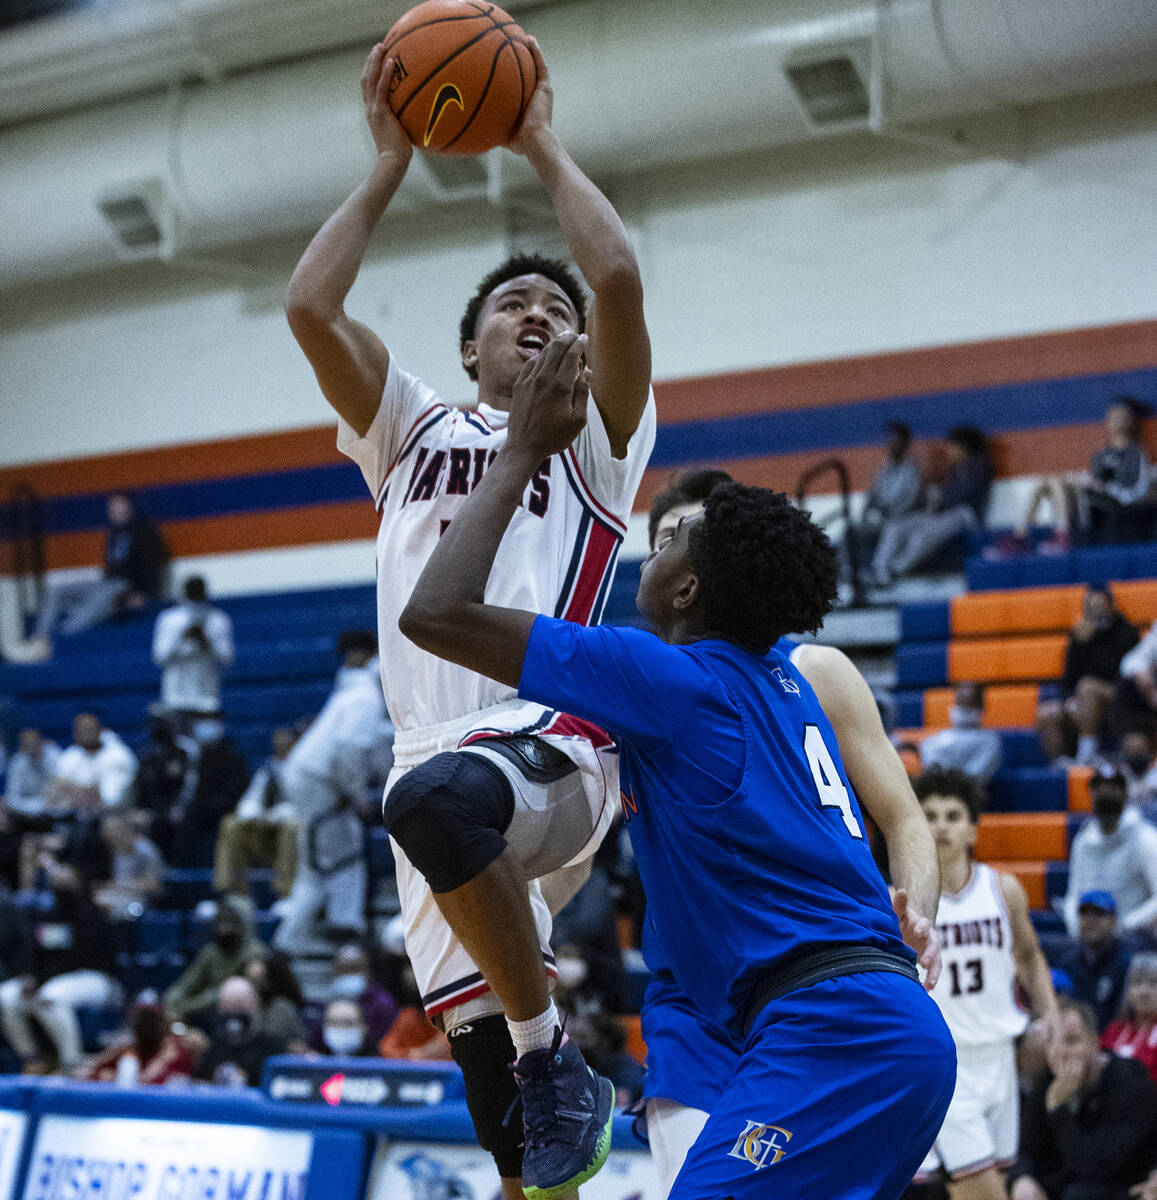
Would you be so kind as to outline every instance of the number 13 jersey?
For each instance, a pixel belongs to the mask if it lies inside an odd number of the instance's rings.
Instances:
[[[958,1046],[979,1046],[1008,1041],[1024,1031],[1029,1017],[1016,1001],[1011,925],[997,872],[985,864],[975,863],[967,885],[958,894],[942,893],[937,912],[937,924],[942,943],[942,974],[931,996],[938,1004]]]

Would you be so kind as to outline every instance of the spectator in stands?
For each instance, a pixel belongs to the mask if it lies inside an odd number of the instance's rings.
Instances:
[[[1132,397],[1120,396],[1110,404],[1105,417],[1107,444],[1093,456],[1087,477],[1082,480],[1078,490],[1078,507],[1082,525],[1088,530],[1088,540],[1094,544],[1144,541],[1150,538],[1153,513],[1150,498],[1153,476],[1149,458],[1141,442],[1142,422],[1147,411],[1146,407]]]
[[[973,426],[958,426],[948,433],[946,443],[948,467],[940,482],[928,487],[921,507],[907,516],[891,522],[883,528],[872,564],[872,572],[877,586],[886,587],[896,578],[909,574],[966,532],[982,527],[994,472],[986,437]]]
[[[1075,756],[1077,764],[1087,765],[1097,757],[1114,698],[1122,662],[1138,641],[1136,630],[1117,608],[1110,592],[1102,587],[1089,587],[1084,594],[1081,616],[1071,630],[1068,641],[1063,675],[1056,692],[1042,690],[1037,716],[1037,730],[1043,751],[1050,763]]]
[[[1049,1039],[1047,1054],[1049,1070],[1028,1093],[1022,1111],[1020,1155],[1009,1179],[1011,1200],[1127,1200],[1130,1188],[1146,1179],[1157,1154],[1157,1088],[1139,1063],[1104,1052],[1099,1044],[1094,1015],[1085,1004],[1061,999],[1058,1028]]]
[[[194,1058],[187,1036],[173,1030],[173,1024],[156,992],[143,992],[136,1000],[130,1013],[128,1034],[118,1038],[89,1064],[82,1076],[91,1081],[116,1083],[121,1086],[160,1085],[189,1078],[193,1072]]]
[[[154,715],[149,720],[149,740],[141,750],[134,788],[135,805],[147,815],[149,833],[164,855],[172,855],[176,829],[191,798],[196,782],[200,748],[192,739],[177,734],[172,723],[166,716]]]
[[[381,960],[382,980],[398,1001],[399,1011],[389,1030],[379,1043],[378,1052],[383,1058],[400,1059],[448,1061],[452,1058],[448,1038],[439,1028],[435,1027],[426,1015],[422,997],[418,989],[412,965],[405,952],[401,915],[388,922],[382,933],[382,946],[385,953]]]
[[[377,1057],[377,1041],[369,1035],[361,1010],[356,1002],[348,999],[333,999],[326,1005],[321,1030],[321,1042],[325,1052],[337,1056],[358,1056]]]
[[[164,998],[167,1009],[178,1019],[202,1023],[210,1019],[217,1002],[220,987],[227,978],[243,974],[247,964],[256,959],[265,959],[269,950],[253,933],[248,913],[240,906],[226,899],[220,905],[214,921],[214,939],[201,949],[185,971],[167,991]]]
[[[273,731],[271,755],[253,776],[234,813],[225,815],[218,829],[214,860],[214,889],[219,893],[249,898],[249,886],[246,873],[251,866],[273,867],[273,890],[281,900],[290,896],[297,868],[298,846],[298,826],[285,789],[284,764],[297,739],[297,731],[291,727],[281,727]]]
[[[24,1062],[26,1070],[43,1073],[47,1066],[42,1059],[34,1024],[48,1038],[58,1071],[72,1071],[82,1062],[82,1043],[77,1008],[120,1005],[123,993],[115,979],[115,953],[111,930],[90,897],[84,878],[76,868],[62,860],[63,838],[43,835],[36,853],[33,875],[22,897],[25,916],[16,974],[0,985],[0,1025],[11,1047]]]
[[[50,807],[49,797],[51,782],[56,775],[61,751],[55,742],[45,739],[38,729],[22,728],[19,735],[19,748],[9,762],[3,803],[10,816],[16,818],[18,823],[31,822],[34,827],[41,828],[44,817]]]
[[[1063,970],[1070,980],[1072,996],[1093,1008],[1099,1027],[1103,1031],[1120,1009],[1125,987],[1125,981],[1133,951],[1131,946],[1119,936],[1116,903],[1109,891],[1095,890],[1081,894],[1078,903],[1078,937],[1067,940],[1051,957],[1053,967]]]
[[[222,982],[209,1045],[195,1067],[195,1077],[224,1087],[237,1088],[258,1085],[265,1060],[270,1056],[286,1052],[286,1042],[268,1033],[263,1027],[260,998],[252,983],[244,977],[232,976]]]
[[[1124,1005],[1119,1019],[1108,1026],[1102,1037],[1102,1047],[1122,1057],[1134,1058],[1144,1066],[1153,1080],[1157,1083],[1157,953],[1143,951],[1135,956],[1130,966],[1125,988]]]
[[[161,703],[186,732],[188,723],[198,716],[218,713],[221,708],[221,673],[232,664],[234,656],[233,625],[228,614],[210,604],[205,579],[200,576],[190,576],[183,585],[183,601],[161,612],[155,626],[152,649],[153,662],[162,670]]]
[[[25,661],[46,661],[52,654],[51,636],[57,627],[65,634],[80,633],[97,625],[119,612],[138,610],[160,596],[169,555],[163,538],[153,522],[137,511],[131,498],[123,493],[114,493],[107,500],[108,531],[106,536],[104,569],[102,577],[54,584],[50,587],[32,639],[15,648],[16,657]]]
[[[888,422],[887,459],[877,472],[867,493],[859,521],[847,536],[855,538],[856,557],[859,564],[866,565],[871,559],[885,528],[914,511],[921,497],[922,483],[920,467],[911,452],[912,435],[909,426],[899,421]],[[845,571],[851,570],[846,540],[841,555]]]
[[[1128,782],[1130,804],[1134,804],[1148,817],[1145,810],[1157,794],[1157,765],[1154,761],[1155,755],[1154,734],[1146,730],[1133,730],[1123,734],[1115,759]]]
[[[151,899],[161,888],[164,863],[157,846],[143,834],[131,816],[121,813],[110,813],[101,821],[101,834],[110,854],[110,878],[94,890],[94,900],[112,921],[134,920],[141,915]]]
[[[238,805],[250,782],[248,762],[235,740],[228,733],[220,716],[199,718],[194,727],[194,735],[199,744],[195,780],[188,803],[174,814],[175,842],[169,857],[173,865],[194,868],[208,866],[213,860],[218,829],[223,818]]]
[[[375,757],[392,739],[392,728],[387,718],[378,670],[375,636],[365,631],[347,631],[338,639],[337,650],[342,662],[334,688],[324,707],[287,756],[284,771],[285,789],[300,826],[297,872],[285,915],[274,939],[277,946],[292,954],[313,931],[318,914],[324,909],[328,935],[339,938],[359,938],[365,927],[365,899],[367,872],[363,810],[370,811],[370,784],[379,768]]]
[[[265,959],[255,959],[246,964],[244,975],[255,987],[261,1001],[262,1027],[268,1034],[283,1041],[294,1054],[306,1050],[305,1031],[301,1016],[306,1002],[288,956],[273,950]]]
[[[376,1045],[391,1027],[399,1011],[399,1005],[393,994],[373,975],[369,953],[360,943],[350,942],[339,947],[333,960],[333,975],[329,994],[331,999],[351,1001],[357,1006],[370,1041]]]
[[[73,719],[73,742],[59,757],[50,787],[50,800],[54,806],[80,814],[91,814],[126,802],[137,771],[137,760],[117,734],[105,727],[98,716],[90,712],[81,712]]]
[[[1116,702],[1116,724],[1121,733],[1139,730],[1151,733],[1157,725],[1157,623],[1154,623],[1141,641],[1122,658],[1120,665],[1120,677],[1117,683]]]
[[[1074,839],[1071,847],[1068,889],[1064,903],[1065,924],[1070,936],[1079,935],[1079,899],[1091,891],[1108,891],[1114,900],[1122,928],[1127,934],[1151,936],[1157,919],[1157,828],[1144,821],[1135,809],[1127,806],[1127,781],[1113,765],[1104,765],[1096,771],[1090,783],[1094,817],[1086,821]]]
[[[925,769],[933,767],[960,771],[984,784],[990,781],[1000,766],[1002,754],[1000,737],[996,731],[983,729],[984,689],[979,683],[963,682],[956,686],[953,704],[949,711],[950,727],[936,733],[925,739],[920,747],[920,759]]]

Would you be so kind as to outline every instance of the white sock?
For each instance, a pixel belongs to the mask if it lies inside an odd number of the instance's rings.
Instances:
[[[1077,762],[1086,765],[1093,761],[1098,751],[1099,741],[1097,737],[1089,735],[1083,735],[1078,738]]]
[[[525,1021],[515,1021],[507,1017],[506,1019],[516,1051],[517,1057],[521,1058],[525,1053],[537,1049],[549,1048],[560,1023],[559,1015],[552,1000],[548,1008],[538,1017]]]

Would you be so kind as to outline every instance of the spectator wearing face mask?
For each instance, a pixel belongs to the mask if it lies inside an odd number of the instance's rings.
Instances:
[[[377,1056],[377,1043],[368,1036],[362,1013],[356,1001],[346,999],[330,1000],[325,1010],[321,1032],[321,1040],[326,1052],[336,1056]]]
[[[375,1046],[390,1029],[399,1013],[399,1002],[388,989],[372,975],[369,955],[359,943],[351,942],[340,947],[334,957],[333,976],[329,992],[330,999],[350,1001],[356,1005],[360,1013],[368,1038]],[[315,1037],[315,1044],[320,1048],[321,1042]]]
[[[1065,972],[1071,983],[1071,994],[1077,999],[1089,1005],[1097,1016],[1098,1028],[1103,1030],[1115,1017],[1120,1009],[1133,949],[1119,934],[1116,904],[1111,894],[1101,889],[1081,894],[1078,906],[1078,938],[1070,939],[1052,956],[1053,966]]]
[[[244,973],[257,990],[261,1002],[262,1026],[267,1033],[285,1042],[291,1053],[304,1052],[307,1048],[301,1013],[305,1006],[305,999],[288,957],[274,950],[265,959],[252,959],[246,964]]]
[[[1037,715],[1037,730],[1043,752],[1050,762],[1073,756],[1079,764],[1090,764],[1098,753],[1101,735],[1114,700],[1117,680],[1123,660],[1138,643],[1137,632],[1115,605],[1112,595],[1105,588],[1089,587],[1084,596],[1081,616],[1070,633],[1066,650],[1064,672],[1059,684],[1059,694],[1042,696]]]
[[[1104,891],[1110,894],[1116,906],[1121,927],[1126,933],[1151,935],[1157,918],[1157,829],[1144,820],[1134,808],[1127,808],[1127,781],[1114,766],[1104,766],[1092,777],[1091,788],[1094,817],[1086,821],[1074,839],[1071,850],[1068,890],[1064,903],[1064,918],[1070,937],[1079,935],[1079,901],[1087,892]]]
[[[196,1066],[195,1077],[222,1086],[235,1088],[258,1085],[265,1061],[268,1057],[286,1052],[286,1041],[270,1034],[263,1029],[260,997],[251,982],[244,977],[234,976],[225,980],[221,986],[209,1046]]]
[[[269,950],[253,933],[245,909],[226,899],[220,906],[215,919],[213,940],[202,948],[184,972],[165,994],[165,1004],[177,1019],[203,1021],[209,1019],[217,1003],[220,989],[226,978],[243,975],[246,964],[255,959],[265,959]]]
[[[1002,752],[1000,739],[996,731],[982,728],[984,701],[984,689],[977,683],[965,682],[957,685],[953,704],[949,712],[950,727],[926,738],[920,748],[920,757],[925,768],[937,767],[947,770],[958,770],[987,785],[1000,766]]]
[[[233,625],[229,615],[209,603],[206,581],[200,576],[190,576],[183,585],[183,601],[160,613],[155,624],[152,652],[154,662],[162,670],[161,701],[167,711],[182,724],[187,724],[201,714],[219,712],[221,705],[221,673],[232,664],[234,656]]]

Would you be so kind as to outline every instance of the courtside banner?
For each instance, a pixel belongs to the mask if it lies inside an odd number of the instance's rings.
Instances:
[[[14,1200],[13,1191],[17,1169],[27,1126],[27,1117],[23,1113],[5,1110],[0,1110],[0,1200]]]
[[[313,1140],[311,1133],[222,1124],[132,1118],[47,1115],[40,1118],[22,1200],[303,1200]]]
[[[379,1138],[366,1195],[366,1200],[469,1200],[501,1200],[499,1178],[491,1155],[475,1147],[457,1146],[441,1143],[395,1142]],[[649,1153],[641,1151],[613,1151],[599,1174],[581,1188],[582,1200],[661,1200],[661,1193]]]

